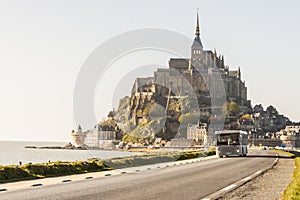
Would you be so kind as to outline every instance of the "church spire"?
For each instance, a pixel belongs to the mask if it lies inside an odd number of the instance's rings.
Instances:
[[[196,31],[195,36],[196,34],[196,39],[200,39],[200,35],[199,22],[198,9],[197,10],[197,20]]]
[[[201,48],[202,51],[203,46],[201,42],[200,35],[199,21],[198,10],[197,8],[197,18],[196,29],[194,41],[192,47],[195,47],[199,48],[197,47]]]

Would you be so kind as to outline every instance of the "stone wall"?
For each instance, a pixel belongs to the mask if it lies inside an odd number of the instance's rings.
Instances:
[[[277,139],[278,140],[268,139],[263,139],[255,138],[254,140],[252,139],[248,139],[247,142],[248,145],[253,145],[254,143],[254,146],[260,146],[260,143],[263,147],[264,146],[272,147],[281,146],[282,142],[281,140]]]

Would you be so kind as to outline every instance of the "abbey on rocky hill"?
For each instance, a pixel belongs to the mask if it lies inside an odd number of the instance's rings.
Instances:
[[[200,37],[199,18],[197,12],[197,20],[195,37],[191,47],[191,54],[190,58],[171,58],[169,61],[169,68],[159,68],[154,73],[154,77],[142,78],[137,78],[132,89],[130,104],[130,117],[134,125],[146,122],[148,116],[145,114],[144,109],[148,103],[157,103],[168,110],[169,105],[172,100],[187,97],[196,99],[202,116],[204,115],[205,121],[210,118],[212,113],[224,113],[224,103],[234,102],[238,104],[241,113],[245,113],[251,110],[251,103],[247,98],[247,88],[241,78],[241,71],[238,66],[238,70],[230,71],[229,66],[225,65],[224,56],[217,55],[216,50],[204,50]]]

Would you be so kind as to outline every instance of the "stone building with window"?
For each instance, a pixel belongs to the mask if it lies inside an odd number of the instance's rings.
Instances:
[[[113,148],[113,142],[116,141],[116,132],[114,127],[109,125],[101,125],[97,124],[93,129],[82,132],[80,125],[76,131],[72,131],[72,138],[73,142],[72,143],[76,146],[81,146],[91,148]]]
[[[187,129],[187,137],[188,141],[189,139],[194,141],[200,145],[206,145],[207,143],[207,124],[203,123],[200,123],[196,124],[188,124]]]

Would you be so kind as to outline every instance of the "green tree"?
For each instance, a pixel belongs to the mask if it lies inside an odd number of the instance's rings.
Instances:
[[[137,138],[134,136],[130,134],[125,134],[122,139],[123,142],[130,143],[134,143],[138,142],[138,138]]]
[[[266,108],[268,109],[266,109],[270,117],[271,116],[277,116],[278,114],[278,110],[277,112],[276,108],[271,105]]]
[[[183,114],[179,117],[178,121],[181,123],[187,124],[190,123],[194,124],[198,123],[200,115],[199,117],[199,114],[195,113],[185,113],[187,114]]]
[[[176,101],[173,101],[169,103],[168,109],[169,111],[180,112],[181,108],[180,102]]]
[[[240,121],[246,120],[245,121],[253,122],[253,120],[250,114],[247,114],[243,115],[241,118],[240,116]]]
[[[230,102],[229,107],[229,112],[235,115],[238,115],[240,111],[239,105],[235,102]]]

